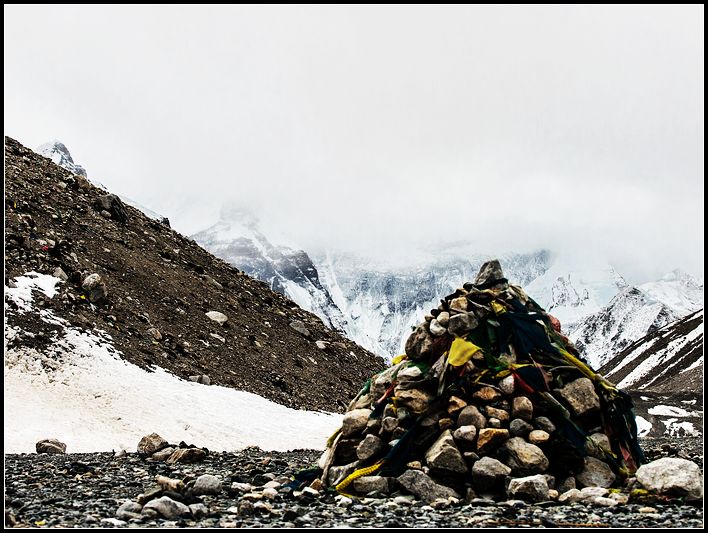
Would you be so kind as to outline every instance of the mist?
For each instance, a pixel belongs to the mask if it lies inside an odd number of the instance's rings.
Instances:
[[[703,6],[356,6],[5,6],[5,133],[31,147],[59,138],[93,179],[169,217],[174,228],[188,235],[214,224],[223,205],[248,206],[268,230],[308,250],[337,249],[379,257],[398,256],[452,242],[467,242],[486,252],[548,248],[573,256],[601,258],[617,265],[631,280],[646,281],[676,267],[703,276]]]

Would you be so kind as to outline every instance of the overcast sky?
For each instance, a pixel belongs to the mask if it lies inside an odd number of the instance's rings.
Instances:
[[[699,275],[703,268],[703,6],[675,7],[167,7],[5,6],[5,133],[33,148],[51,139],[61,139],[91,177],[169,217],[178,230],[190,234],[213,224],[224,201],[253,208],[269,229],[308,249],[337,248],[383,255],[458,240],[478,244],[480,251],[523,250],[543,246],[569,254],[588,254],[611,261],[640,282],[677,266]]]

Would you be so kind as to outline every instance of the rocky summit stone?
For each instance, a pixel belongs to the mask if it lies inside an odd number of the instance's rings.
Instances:
[[[487,421],[485,417],[475,405],[469,405],[460,412],[457,421],[457,425],[460,426],[473,425],[479,430],[486,427]]]
[[[450,334],[458,337],[462,337],[470,331],[478,327],[479,322],[474,313],[463,312],[450,316],[447,329]]]
[[[140,456],[149,456],[158,451],[169,446],[169,444],[166,440],[156,433],[151,433],[151,434],[144,436],[139,442],[137,446],[137,451]]]
[[[546,477],[538,473],[537,475],[511,479],[507,488],[507,497],[515,499],[519,499],[531,502],[540,502],[549,500],[549,489]]]
[[[509,414],[506,410],[496,408],[491,406],[487,406],[485,410],[488,417],[495,418],[501,422],[507,422],[509,419]]]
[[[420,470],[409,469],[397,478],[398,483],[406,490],[420,499],[428,503],[440,498],[461,498],[453,489],[434,482],[431,478]]]
[[[531,444],[540,445],[545,443],[549,440],[550,436],[548,433],[542,430],[532,430],[528,436],[528,440]]]
[[[447,327],[450,318],[450,314],[446,311],[441,311],[436,318],[439,324],[444,327]]]
[[[201,448],[179,448],[165,461],[169,464],[180,463],[192,463],[204,460],[207,456],[207,452]]]
[[[514,473],[523,475],[538,474],[545,472],[549,466],[549,460],[538,446],[529,443],[519,437],[514,437],[505,442],[499,451],[499,458],[511,467]]]
[[[499,261],[495,259],[484,263],[480,269],[475,279],[474,284],[477,285],[491,285],[505,278]]]
[[[186,516],[191,514],[189,507],[182,503],[174,500],[166,496],[151,500],[142,507],[143,514],[148,514],[147,511],[152,510],[165,519],[172,520],[176,519],[182,516]]]
[[[467,466],[462,456],[455,443],[450,430],[445,430],[427,451],[425,455],[426,462],[431,469],[435,471],[453,474],[465,474],[467,471]]]
[[[444,335],[448,330],[443,326],[434,318],[429,325],[429,330],[431,334],[435,336],[439,336]]]
[[[598,411],[600,407],[599,397],[595,391],[594,385],[590,379],[583,377],[575,380],[558,390],[559,395],[568,403],[574,414],[580,416]]]
[[[345,437],[359,433],[365,428],[372,412],[370,409],[355,409],[344,414],[342,425],[342,436]]]
[[[227,315],[218,311],[209,311],[205,313],[208,318],[213,321],[221,325],[225,324],[228,320]]]
[[[515,389],[515,384],[514,377],[511,373],[510,375],[503,378],[499,383],[499,387],[502,392],[506,395],[512,395]]]
[[[507,429],[488,428],[479,429],[477,440],[477,451],[480,453],[487,453],[500,445],[509,438],[509,433]]]
[[[405,348],[405,352],[411,360],[416,361],[424,359],[431,355],[433,346],[433,338],[429,332],[427,323],[423,322],[417,326],[413,333],[409,337],[406,342]]]
[[[582,485],[586,487],[609,487],[614,483],[616,476],[608,464],[594,457],[584,457],[584,466],[581,472],[575,476],[577,481]]]
[[[36,452],[39,453],[58,454],[62,454],[66,453],[67,445],[63,443],[56,439],[42,439],[36,443]]]
[[[661,494],[684,496],[690,499],[699,499],[703,496],[702,483],[702,474],[697,464],[686,459],[665,457],[640,466],[636,473],[636,478],[641,485],[648,490]]]
[[[519,418],[528,421],[532,420],[533,414],[533,405],[529,398],[523,396],[519,396],[514,398],[512,402],[512,418]]]
[[[510,422],[509,427],[510,434],[513,436],[524,437],[528,435],[534,428],[527,422],[519,418],[515,418]]]
[[[398,390],[397,388],[396,393],[397,401],[400,406],[404,407],[414,413],[421,413],[426,410],[432,397],[430,394],[423,390],[419,389]]]
[[[372,434],[368,434],[359,444],[356,450],[357,458],[362,461],[366,461],[380,454],[385,448],[385,443],[378,437]]]
[[[552,421],[548,418],[544,416],[539,416],[533,420],[533,424],[536,429],[540,429],[545,431],[550,434],[554,432],[556,428]]]
[[[473,444],[476,437],[477,431],[476,427],[473,425],[468,425],[466,426],[462,426],[458,428],[453,432],[453,436],[455,440],[463,443],[469,445]]]
[[[451,310],[463,313],[467,311],[468,306],[468,302],[466,296],[460,296],[452,299],[449,304]]]
[[[367,494],[371,492],[384,493],[388,493],[389,487],[388,478],[377,476],[364,476],[353,481],[354,490],[360,494]]]
[[[216,476],[208,474],[203,474],[197,478],[192,489],[195,495],[215,495],[220,493],[222,489],[222,481]]]
[[[486,403],[491,403],[501,398],[501,394],[496,389],[488,386],[484,386],[473,394],[473,398],[479,401]]]
[[[503,489],[505,479],[511,472],[511,468],[500,461],[488,456],[484,456],[473,464],[471,472],[472,482],[475,489],[481,493],[494,492],[498,492]]]
[[[460,398],[456,396],[451,396],[448,401],[447,412],[451,415],[458,413],[467,406],[467,402]]]

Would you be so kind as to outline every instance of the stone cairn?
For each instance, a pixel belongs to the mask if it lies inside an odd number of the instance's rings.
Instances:
[[[371,377],[349,406],[340,430],[331,438],[319,463],[321,483],[347,495],[387,494],[403,490],[429,502],[450,497],[472,501],[477,497],[542,501],[577,487],[612,487],[634,472],[642,460],[630,398],[592,370],[579,356],[573,345],[561,332],[559,322],[534,302],[520,287],[508,283],[497,260],[485,262],[475,280],[446,297],[414,330],[405,344],[406,354],[395,358],[391,367]]]

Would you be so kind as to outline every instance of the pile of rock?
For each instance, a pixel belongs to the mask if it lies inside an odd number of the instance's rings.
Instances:
[[[177,445],[171,444],[166,440],[156,433],[152,433],[143,437],[140,441],[137,447],[137,452],[142,457],[154,461],[163,461],[169,464],[180,463],[192,463],[202,461],[207,457],[209,450],[205,448],[201,448],[181,442]]]
[[[484,263],[474,283],[468,283],[443,300],[408,337],[405,355],[394,359],[392,366],[371,378],[350,405],[341,427],[320,460],[321,481],[345,494],[387,494],[402,489],[428,501],[448,497],[472,499],[479,496],[542,501],[581,487],[601,487],[603,491],[576,491],[583,496],[604,497],[607,488],[634,471],[642,460],[629,397],[593,371],[579,357],[571,343],[562,335],[558,321],[538,306],[521,288],[507,283],[498,260]]]

